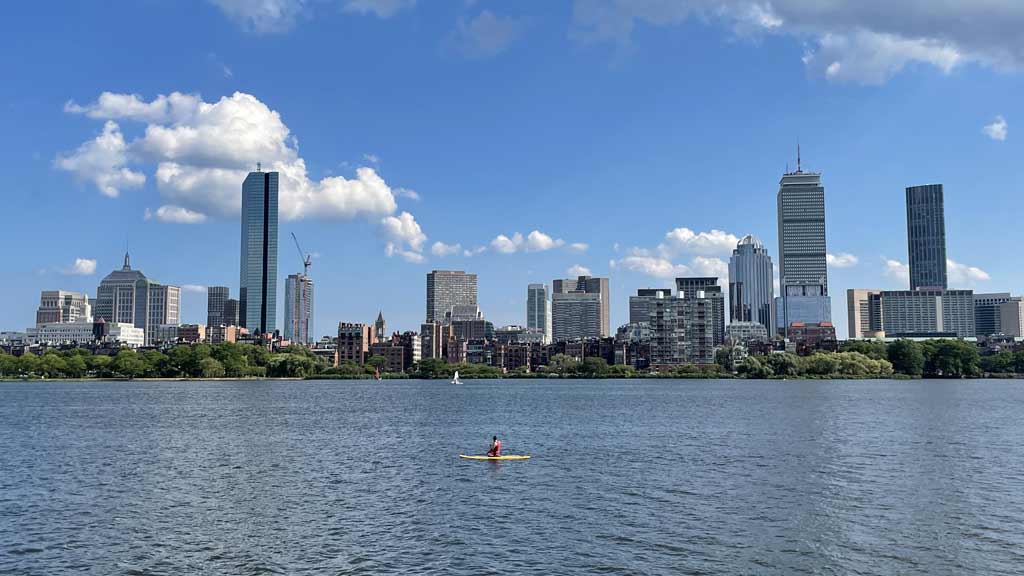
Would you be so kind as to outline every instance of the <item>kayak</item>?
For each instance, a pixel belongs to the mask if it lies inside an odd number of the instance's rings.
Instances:
[[[523,460],[530,459],[530,455],[511,455],[497,456],[475,455],[466,455],[460,454],[459,457],[464,459],[477,460],[506,461],[504,460]]]

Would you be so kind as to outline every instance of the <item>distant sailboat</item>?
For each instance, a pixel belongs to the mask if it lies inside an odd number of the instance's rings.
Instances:
[[[453,381],[452,379],[451,383],[454,384],[462,384],[461,380],[460,380],[458,371],[456,370],[454,373]]]
[[[375,378],[377,381],[381,381],[382,377],[381,379],[379,368],[375,368]]]

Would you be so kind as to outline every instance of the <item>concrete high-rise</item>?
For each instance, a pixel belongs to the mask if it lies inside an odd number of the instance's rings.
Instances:
[[[802,171],[798,150],[797,170],[783,175],[777,196],[779,253],[781,297],[779,303],[783,307],[776,312],[782,328],[793,322],[802,322],[814,324],[831,321],[826,259],[826,230],[824,188],[821,183],[821,174]]]
[[[757,322],[770,331],[775,323],[773,310],[774,302],[773,264],[767,249],[755,236],[747,235],[740,240],[733,252],[729,262],[729,293],[730,305],[729,322]]]
[[[971,290],[918,289],[905,291],[881,291],[882,326],[886,336],[891,338],[910,337],[949,337],[966,338],[975,336],[975,318],[974,295]]]
[[[947,289],[947,269],[944,212],[943,186],[939,184],[910,187],[906,188],[906,207],[910,279],[910,289]]]
[[[584,338],[602,338],[610,336],[609,300],[610,294],[608,279],[588,276],[580,276],[575,279],[557,279],[552,282],[552,340],[557,341]]]
[[[314,282],[307,274],[297,273],[288,276],[285,285],[285,297],[284,328],[283,337],[293,342],[306,345],[312,344],[315,337],[313,325],[314,295]]]
[[[97,290],[97,297],[94,317],[108,322],[130,324],[144,330],[145,344],[149,345],[154,341],[158,327],[162,325],[178,325],[180,321],[180,287],[163,285],[146,277],[142,272],[131,268],[129,256],[126,252],[123,267],[108,274],[101,282]]]
[[[236,299],[229,298],[225,300],[223,309],[222,322],[224,326],[233,326],[238,327],[240,322],[239,317],[239,301]]]
[[[207,307],[208,311],[207,318],[207,327],[223,325],[231,325],[224,321],[224,308],[226,300],[230,298],[230,291],[228,287],[222,286],[211,286],[207,288],[208,296],[208,300]]]
[[[241,240],[239,307],[240,324],[252,333],[273,333],[276,328],[276,305],[278,238],[278,212],[279,174],[275,172],[262,172],[258,167],[256,172],[250,172],[242,185]]]
[[[529,284],[527,298],[527,329],[533,331],[543,333],[543,341],[546,343],[550,342],[552,334],[552,322],[551,305],[546,285],[542,284]]]
[[[863,339],[874,338],[880,334],[882,329],[880,290],[866,289],[848,289],[847,294],[848,328],[849,339]]]
[[[92,312],[88,295],[80,293],[58,290],[53,291],[42,291],[36,317],[37,326],[43,324],[54,324],[88,322],[92,322]]]
[[[708,314],[707,318],[700,318],[700,324],[706,322],[713,346],[720,346],[724,344],[726,335],[725,326],[725,301],[723,292],[717,277],[683,277],[675,279],[677,296],[688,300],[701,301],[699,305],[691,308]],[[690,323],[696,325],[696,321]]]
[[[629,298],[629,324],[646,323],[650,321],[650,311],[656,300],[670,298],[672,294],[672,289],[648,288],[637,289],[637,295]]]
[[[990,336],[1004,333],[1001,322],[1001,305],[1012,300],[1011,293],[977,293],[973,295],[976,336]]]
[[[426,283],[426,323],[443,322],[446,314],[455,306],[477,306],[477,274],[468,274],[463,271],[435,270],[427,274]]]

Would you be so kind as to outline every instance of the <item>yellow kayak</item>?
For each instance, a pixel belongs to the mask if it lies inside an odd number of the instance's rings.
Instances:
[[[496,456],[474,455],[466,455],[460,454],[459,457],[464,459],[477,460],[506,461],[504,460],[523,460],[530,459],[530,455],[512,455]]]

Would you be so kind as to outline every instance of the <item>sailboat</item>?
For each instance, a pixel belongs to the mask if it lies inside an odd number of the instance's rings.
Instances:
[[[377,381],[381,381],[382,379],[380,375],[380,373],[379,368],[375,368],[375,378]]]
[[[462,384],[461,380],[460,380],[458,371],[456,370],[454,373],[453,380],[450,382],[453,384]]]

